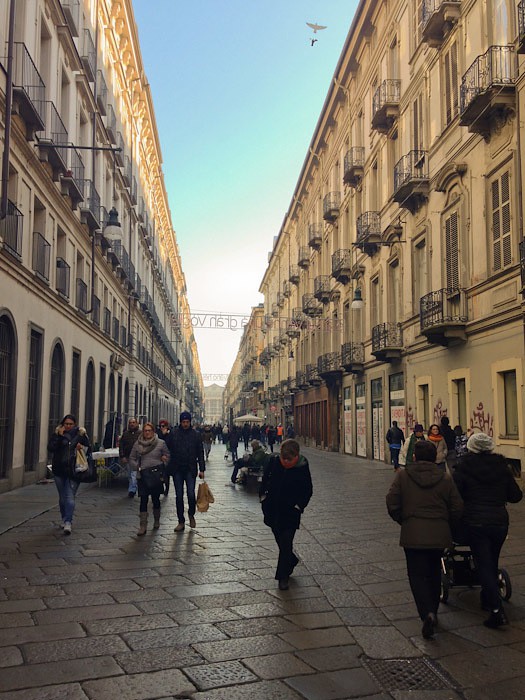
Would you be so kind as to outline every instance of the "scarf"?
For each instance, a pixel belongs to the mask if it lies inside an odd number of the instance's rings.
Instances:
[[[444,439],[442,435],[440,434],[437,435],[429,434],[427,439],[433,442],[438,442],[443,439]]]
[[[155,434],[150,440],[145,440],[141,434],[137,439],[138,449],[141,456],[145,455],[152,451],[156,446],[159,439]]]

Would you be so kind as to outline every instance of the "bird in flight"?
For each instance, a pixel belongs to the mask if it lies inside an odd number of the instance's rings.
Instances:
[[[328,27],[314,23],[306,22],[307,26],[309,26],[312,30],[313,28],[313,33],[315,34],[319,31],[326,29]],[[311,37],[310,41],[312,48],[314,45],[318,40],[319,39]]]

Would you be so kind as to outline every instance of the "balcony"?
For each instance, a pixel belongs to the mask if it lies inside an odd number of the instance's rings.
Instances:
[[[466,331],[467,317],[466,296],[464,291],[456,288],[443,288],[443,289],[431,292],[420,299],[420,331],[430,343],[445,346],[458,344],[467,341]]]
[[[422,41],[434,48],[440,47],[454,25],[460,19],[461,11],[460,0],[423,0],[422,11]]]
[[[291,297],[292,291],[292,287],[290,281],[286,280],[283,283],[283,290],[282,294],[285,299],[289,299]]]
[[[525,0],[518,3],[518,34],[517,53],[521,54],[525,53]]]
[[[297,286],[300,280],[300,269],[298,265],[292,265],[290,266],[289,275],[289,279],[290,283]]]
[[[13,113],[19,114],[26,124],[26,140],[34,140],[35,133],[43,130],[45,125],[45,85],[24,43],[15,42],[13,59]]]
[[[292,309],[292,317],[286,332],[290,338],[296,338],[300,336],[300,330],[306,328],[308,323],[308,318],[304,313],[302,307],[296,307]]]
[[[80,0],[59,0],[68,26],[72,36],[77,37],[79,36],[80,18]]]
[[[70,291],[70,267],[66,261],[62,257],[57,257],[56,262],[56,289],[61,295],[67,299],[69,299]]]
[[[332,352],[321,355],[318,359],[317,366],[319,376],[326,381],[332,379],[338,378],[342,374],[341,356],[339,352]]]
[[[76,148],[68,148],[68,162],[69,166],[65,173],[60,178],[61,191],[62,195],[70,197],[72,209],[75,210],[80,202],[84,200],[84,192],[83,185],[85,177],[85,168],[80,154]]]
[[[8,200],[7,209],[7,214],[5,218],[0,220],[0,240],[4,250],[19,259],[21,259],[22,249],[23,215],[13,203]]]
[[[414,214],[428,198],[429,188],[428,160],[426,151],[412,150],[398,161],[394,168],[394,189],[393,200]]]
[[[120,328],[119,319],[115,317],[112,320],[112,332],[111,336],[113,341],[118,344],[119,344],[120,340]]]
[[[376,324],[372,329],[372,353],[378,361],[389,362],[400,359],[403,350],[402,341],[402,332],[400,323],[389,323]]]
[[[310,262],[310,252],[308,246],[300,246],[298,254],[298,266],[302,269],[308,269]]]
[[[76,297],[75,302],[77,309],[83,313],[87,313],[88,309],[88,289],[87,284],[80,278],[76,278]]]
[[[83,201],[80,210],[82,223],[87,225],[91,233],[100,228],[100,214],[101,210],[99,194],[95,188],[94,183],[88,179],[83,180]]]
[[[398,79],[389,79],[384,81],[377,89],[373,97],[372,112],[372,128],[382,134],[388,133],[399,116],[399,109],[401,81]]]
[[[108,90],[104,75],[101,70],[97,70],[96,93],[96,101],[99,111],[102,116],[106,116],[107,112],[108,100]]]
[[[310,386],[318,386],[322,384],[322,380],[319,374],[317,364],[306,364],[306,380]]]
[[[323,228],[322,224],[317,223],[309,224],[308,231],[308,243],[309,247],[315,250],[319,250],[321,248],[323,237]]]
[[[460,91],[460,126],[467,126],[470,133],[477,133],[488,139],[493,128],[501,128],[509,116],[515,113],[516,98],[515,93],[516,66],[515,51],[513,46],[491,46],[487,51],[476,59],[463,76]]]
[[[302,295],[302,310],[306,316],[311,317],[319,317],[322,313],[322,307],[312,293],[308,293]]]
[[[111,332],[111,314],[110,310],[106,307],[104,308],[103,325],[103,330],[105,334],[109,336]]]
[[[332,267],[332,271],[331,276],[345,286],[351,278],[352,256],[351,250],[341,249],[334,252],[331,259]]]
[[[309,388],[310,386],[307,380],[306,373],[305,371],[300,370],[296,372],[296,389],[303,390],[303,391]]]
[[[135,269],[132,263],[128,252],[120,240],[111,240],[111,245],[107,253],[108,258],[115,268],[125,284],[131,291],[135,286]]]
[[[273,302],[271,306],[271,315],[273,318],[277,318],[279,315],[279,308],[277,302]]]
[[[341,200],[341,196],[339,192],[336,191],[326,194],[323,200],[323,219],[329,223],[333,223],[337,220],[339,216]]]
[[[85,28],[83,32],[82,41],[82,47],[80,52],[82,65],[86,76],[89,82],[95,82],[96,66],[96,54],[95,47],[90,29]]]
[[[100,300],[97,296],[93,295],[92,300],[92,320],[94,325],[100,328],[100,318],[101,304]]]
[[[346,342],[341,345],[341,364],[345,371],[353,373],[361,373],[364,368],[364,347],[363,343]]]
[[[38,278],[49,284],[50,256],[50,251],[51,247],[42,234],[38,232],[33,232],[32,261],[32,268]]]
[[[67,170],[68,154],[68,148],[64,147],[68,144],[68,133],[53,102],[47,100],[44,104],[45,122],[45,127],[40,133],[38,137],[38,146],[39,158],[41,161],[48,162],[52,169],[52,176],[54,181],[57,182],[61,174],[66,174]]]
[[[356,241],[354,245],[367,255],[372,256],[376,253],[382,243],[381,226],[380,213],[376,211],[370,211],[362,214],[357,218],[356,224],[357,234]]]
[[[352,147],[347,152],[344,158],[344,166],[343,183],[355,189],[360,183],[364,175],[364,169],[365,151],[364,147]]]
[[[125,151],[124,139],[121,131],[116,131],[116,138],[115,143],[118,150],[114,151],[116,164],[120,167],[124,167],[124,149]]]
[[[112,144],[116,143],[117,125],[116,115],[113,106],[109,103],[106,110],[106,130],[109,140]]]
[[[276,298],[276,302],[279,309],[282,309],[284,305],[285,301],[285,298],[282,292],[277,292]]]
[[[328,303],[331,298],[331,290],[330,281],[331,279],[329,275],[319,275],[314,280],[314,297],[319,301],[324,304]]]
[[[124,163],[122,167],[122,179],[124,184],[126,188],[130,188],[132,179],[132,162],[129,156],[125,155],[123,159]]]
[[[520,261],[521,288],[521,294],[524,295],[525,291],[525,239],[519,243]]]

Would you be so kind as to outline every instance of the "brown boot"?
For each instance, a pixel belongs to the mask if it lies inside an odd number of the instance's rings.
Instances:
[[[160,518],[161,510],[159,509],[155,509],[153,510],[154,520],[153,529],[159,529],[160,527]]]
[[[147,529],[148,513],[146,512],[141,512],[139,513],[140,523],[139,528],[137,532],[137,536],[142,536],[146,534]]]

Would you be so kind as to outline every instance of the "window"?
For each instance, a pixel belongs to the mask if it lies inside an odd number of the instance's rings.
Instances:
[[[414,244],[412,260],[413,260],[413,281],[414,303],[414,311],[418,311],[420,300],[428,291],[427,250],[425,238],[421,238]]]
[[[17,355],[15,330],[8,316],[4,315],[0,317],[0,478],[6,478],[10,470],[12,461],[13,446],[16,386]]]
[[[430,422],[429,401],[429,384],[420,384],[417,388],[417,421],[423,425],[427,430]]]
[[[94,421],[95,395],[95,372],[93,362],[89,361],[86,371],[86,388],[84,414],[84,425],[87,433],[91,441],[93,442]]]
[[[413,102],[412,114],[413,124],[413,133],[412,146],[413,150],[418,151],[423,150],[423,99],[422,94],[419,94]]]
[[[460,284],[459,273],[459,216],[457,211],[453,211],[449,217],[445,219],[445,248],[446,270],[446,288],[459,289]]]
[[[64,364],[64,353],[61,346],[58,342],[54,348],[52,356],[50,372],[49,416],[48,435],[51,435],[63,417],[64,377],[65,369]]]
[[[415,32],[416,44],[415,48],[420,44],[422,39],[423,19],[423,0],[415,0]]]
[[[388,321],[394,323],[400,321],[402,302],[402,292],[399,260],[395,259],[389,266],[388,312]]]
[[[492,259],[493,271],[496,272],[512,265],[513,260],[512,249],[512,229],[510,195],[510,174],[508,170],[491,183],[492,236]]]
[[[371,280],[371,292],[370,299],[371,297],[370,322],[372,328],[380,323],[380,293],[379,278],[377,277]]]
[[[455,416],[457,416],[458,423],[465,431],[467,427],[466,388],[466,381],[464,377],[453,380],[454,397],[456,403],[455,410]]]
[[[72,363],[71,397],[70,406],[71,413],[79,420],[80,392],[80,353],[73,350]]]
[[[444,57],[444,91],[445,123],[446,127],[457,116],[459,108],[458,68],[457,53],[457,43],[453,42]]]
[[[30,336],[29,365],[28,368],[28,389],[24,459],[25,471],[32,471],[38,462],[39,454],[39,448],[41,416],[41,394],[42,372],[42,352],[43,340],[42,333],[32,328]]]
[[[519,435],[518,424],[517,382],[515,369],[501,373],[503,392],[503,400],[504,418],[502,422],[505,428],[505,435],[501,437],[513,439],[517,439]]]

